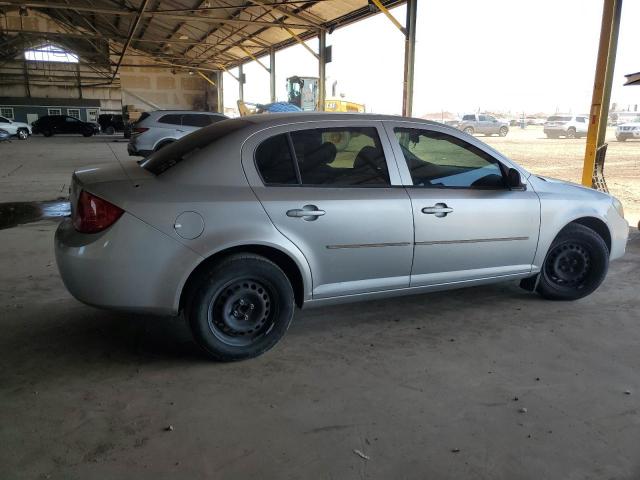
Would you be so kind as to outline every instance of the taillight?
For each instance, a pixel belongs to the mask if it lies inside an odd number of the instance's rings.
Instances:
[[[145,132],[150,129],[149,128],[143,127],[135,127],[132,129],[132,133],[135,134],[140,134]]]
[[[74,227],[78,232],[85,233],[97,233],[107,228],[116,222],[125,211],[103,199],[102,199],[83,190],[80,194],[74,211],[73,220]]]

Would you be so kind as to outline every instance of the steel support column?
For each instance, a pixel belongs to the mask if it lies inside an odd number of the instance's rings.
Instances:
[[[408,117],[412,116],[413,89],[414,81],[415,50],[416,30],[417,4],[417,0],[407,0],[406,7],[405,42],[404,76],[403,85],[403,102],[402,115]]]
[[[243,101],[244,99],[244,81],[243,64],[239,64],[238,69],[238,81],[239,89],[238,93],[239,97],[239,100]]]
[[[604,145],[609,108],[611,90],[617,47],[622,4],[622,0],[603,0],[603,10],[599,45],[589,122],[582,179],[582,185],[592,187],[596,160],[597,150]]]
[[[319,54],[318,59],[319,63],[318,102],[318,111],[325,111],[326,83],[326,31],[322,30],[319,34]]]
[[[217,105],[219,113],[224,113],[224,103],[223,80],[223,71],[216,71],[217,97]]]
[[[275,49],[272,47],[269,54],[270,62],[269,70],[270,76],[270,102],[276,102],[276,74],[275,53]]]

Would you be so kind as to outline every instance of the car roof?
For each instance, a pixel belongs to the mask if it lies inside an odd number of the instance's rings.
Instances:
[[[282,125],[293,122],[339,120],[354,120],[383,121],[407,121],[436,126],[443,126],[444,124],[428,120],[418,118],[379,114],[365,113],[329,112],[284,112],[280,113],[275,113],[251,115],[241,118],[251,123],[263,126]]]
[[[159,110],[153,110],[146,113],[153,114],[163,114],[167,113],[182,114],[204,114],[213,115],[224,116],[224,114],[217,112],[204,111],[184,110],[166,110],[163,109]]]

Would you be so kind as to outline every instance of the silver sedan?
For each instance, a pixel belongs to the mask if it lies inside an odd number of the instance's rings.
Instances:
[[[549,299],[574,300],[592,293],[605,279],[609,261],[623,256],[629,231],[620,204],[614,197],[580,186],[534,175],[472,136],[441,124],[406,118],[376,115],[303,113],[264,115],[224,121],[208,126],[159,151],[139,163],[133,161],[78,170],[72,175],[72,216],[60,225],[54,238],[57,263],[66,287],[78,300],[94,306],[167,315],[184,314],[199,345],[216,360],[234,360],[257,356],[275,345],[288,328],[296,307],[307,307],[458,288],[518,279],[522,287]]]

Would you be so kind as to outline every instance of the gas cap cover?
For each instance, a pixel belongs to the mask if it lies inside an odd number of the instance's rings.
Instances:
[[[204,229],[204,221],[201,215],[196,212],[190,211],[179,214],[174,223],[174,228],[177,234],[183,238],[188,239],[194,239],[200,236]]]

